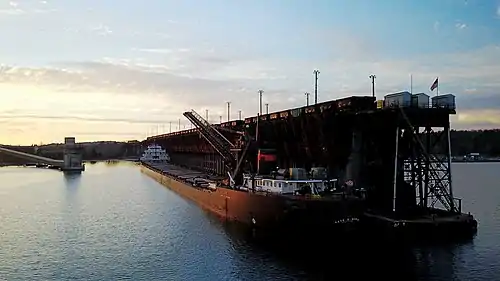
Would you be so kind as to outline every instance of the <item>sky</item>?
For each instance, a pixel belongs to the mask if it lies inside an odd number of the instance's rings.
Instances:
[[[456,94],[458,113],[451,118],[454,129],[483,129],[500,127],[500,0],[351,0],[347,1],[325,0],[181,0],[85,0],[24,0],[12,1],[0,0],[0,144],[33,144],[62,142],[65,136],[75,136],[78,141],[143,139],[148,135],[178,130],[179,118],[183,129],[191,126],[181,113],[193,109],[203,115],[208,110],[211,123],[227,119],[227,102],[231,102],[231,118],[237,118],[240,109],[243,117],[255,115],[259,109],[259,89],[263,90],[263,103],[269,103],[269,112],[306,105],[305,92],[314,92],[314,69],[319,69],[318,102],[355,95],[371,95],[370,73],[376,75],[376,94],[378,99],[389,93],[410,90],[410,74],[414,91],[435,95],[429,88],[436,77],[440,79],[439,94]]]

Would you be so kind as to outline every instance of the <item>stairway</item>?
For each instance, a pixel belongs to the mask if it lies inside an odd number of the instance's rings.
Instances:
[[[201,134],[223,158],[226,166],[231,167],[233,166],[236,159],[231,150],[235,146],[206,120],[193,110],[182,113],[190,122],[198,128]]]

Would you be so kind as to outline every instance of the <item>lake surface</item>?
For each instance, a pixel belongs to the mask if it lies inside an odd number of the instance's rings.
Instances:
[[[32,168],[0,167],[0,280],[264,280],[314,280],[324,278],[347,280],[364,274],[374,278],[388,278],[397,277],[401,280],[496,280],[500,273],[500,192],[498,188],[500,163],[453,163],[454,196],[464,198],[463,210],[474,214],[479,223],[479,231],[473,241],[458,245],[434,246],[394,246],[369,242],[370,246],[344,245],[343,241],[327,242],[339,245],[337,251],[322,252],[320,241],[300,241],[296,243],[309,243],[314,252],[291,259],[252,241],[208,215],[192,203],[185,200],[141,173],[138,167],[133,163],[97,164],[88,166],[82,175],[65,176],[58,171]]]

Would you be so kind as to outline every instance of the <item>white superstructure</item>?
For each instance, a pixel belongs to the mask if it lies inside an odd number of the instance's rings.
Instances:
[[[286,178],[282,176],[278,175],[274,177],[262,176],[257,175],[253,176],[248,174],[243,174],[243,186],[239,188],[250,190],[266,192],[277,194],[290,195],[297,195],[304,192],[309,194],[316,195],[327,190],[336,191],[337,187],[337,180],[335,179],[328,180],[324,179],[308,179],[305,170],[300,168],[292,168]]]
[[[140,159],[140,161],[145,162],[169,162],[170,158],[165,149],[163,149],[160,145],[154,144],[150,144],[144,152]]]
[[[250,176],[246,175],[244,177],[244,182],[243,186],[249,190],[262,191],[272,193],[287,195],[295,195],[299,194],[303,190],[308,190],[307,194],[308,193],[316,195],[326,190],[328,185],[335,185],[337,181],[336,179],[331,180],[327,181],[321,180],[294,180],[276,179],[260,177],[255,177],[253,181]]]

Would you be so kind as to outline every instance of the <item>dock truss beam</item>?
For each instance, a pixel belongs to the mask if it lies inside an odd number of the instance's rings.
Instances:
[[[403,109],[401,109],[401,116],[404,121],[398,134],[396,153],[397,157],[396,172],[396,178],[398,187],[395,196],[396,200],[406,205],[411,202],[405,202],[406,200],[398,200],[398,193],[402,191],[402,196],[407,198],[414,194],[416,200],[415,204],[420,210],[433,209],[443,209],[449,212],[461,213],[461,204],[460,200],[453,197],[451,162],[450,125],[449,121],[441,127],[432,127],[429,125],[422,127],[411,120]],[[403,209],[406,206],[398,206]],[[406,188],[408,192],[403,192]]]

